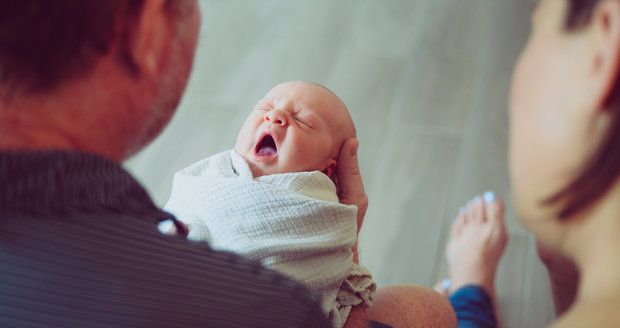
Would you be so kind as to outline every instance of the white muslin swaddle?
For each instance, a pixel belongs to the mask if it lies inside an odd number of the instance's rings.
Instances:
[[[232,251],[249,258],[261,261],[264,265],[305,284],[309,289],[322,295],[322,307],[334,327],[342,327],[346,321],[352,306],[360,304],[370,306],[376,286],[370,273],[364,268],[353,263],[351,249],[356,241],[356,207],[339,204],[334,183],[321,172],[309,172],[278,174],[254,178],[246,161],[234,151],[230,150],[204,159],[176,173],[171,196],[165,208],[189,226],[189,239],[209,242],[214,249]]]

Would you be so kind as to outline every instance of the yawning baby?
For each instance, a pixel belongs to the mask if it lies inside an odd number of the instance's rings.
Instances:
[[[175,175],[171,197],[165,208],[188,226],[190,240],[207,241],[214,249],[231,251],[261,261],[264,265],[303,283],[322,296],[322,307],[335,327],[343,327],[352,306],[360,304],[369,306],[376,287],[368,271],[354,263],[351,249],[357,240],[356,207],[339,204],[335,175],[339,151],[345,141],[356,136],[355,128],[346,106],[334,93],[322,86],[308,82],[295,81],[281,84],[273,88],[255,107],[242,126],[234,149],[209,157],[190,166]]]

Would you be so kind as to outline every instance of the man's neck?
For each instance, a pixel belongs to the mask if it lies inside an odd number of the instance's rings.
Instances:
[[[9,149],[13,150],[20,149],[47,149],[51,148],[62,149],[74,149],[79,147],[72,142],[69,137],[54,129],[38,127],[33,127],[27,128],[23,126],[15,124],[11,124],[4,119],[0,124],[0,149]]]
[[[18,130],[7,128],[0,123],[0,151],[6,150],[11,151],[27,151],[50,150],[56,150],[77,151],[94,153],[114,161],[119,162],[120,160],[116,154],[110,149],[95,149],[89,148],[82,144],[77,137],[74,139],[69,135],[65,135],[51,131],[32,131]]]
[[[61,102],[57,99],[33,98],[20,102],[0,102],[0,150],[26,150],[30,151],[56,149],[61,150],[91,152],[118,162],[122,160],[122,152],[115,148],[113,140],[104,143],[99,140],[93,140],[93,134],[89,133],[89,129],[98,128],[104,128],[90,126],[81,120],[75,109],[76,103]]]
[[[131,151],[135,151],[139,143],[136,130],[140,125],[140,108],[147,107],[142,103],[146,97],[145,90],[150,90],[148,81],[139,81],[128,75],[125,68],[119,65],[117,57],[112,52],[97,61],[88,74],[64,81],[50,90],[34,93],[13,94],[13,97],[0,97],[0,149],[25,150],[60,149],[93,153],[117,162],[123,161]]]

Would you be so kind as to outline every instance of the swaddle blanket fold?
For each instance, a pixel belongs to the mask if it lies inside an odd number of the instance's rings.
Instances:
[[[249,258],[258,260],[267,266],[305,284],[309,289],[322,295],[322,307],[334,327],[342,327],[346,321],[352,306],[360,304],[370,306],[376,286],[370,273],[364,268],[353,263],[351,247],[356,243],[356,221],[357,207],[339,204],[335,184],[327,176],[320,172],[285,173],[254,178],[246,161],[233,149],[204,159],[176,173],[170,199],[164,208],[189,226],[189,239],[208,242],[214,249],[232,251]]]

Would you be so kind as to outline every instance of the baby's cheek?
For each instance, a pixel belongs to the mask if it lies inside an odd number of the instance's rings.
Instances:
[[[235,148],[236,152],[243,152],[243,153],[247,152],[252,149],[254,138],[254,133],[255,129],[251,126],[250,122],[246,122],[242,127],[237,137]]]
[[[235,148],[234,146],[236,152],[243,154],[246,152],[247,144],[246,138],[243,133],[240,132],[237,137],[235,145]]]
[[[299,172],[308,170],[308,166],[313,164],[309,162],[309,154],[313,151],[310,149],[308,149],[307,145],[297,142],[288,144],[286,148],[280,150],[278,157],[278,165],[282,171],[289,172]]]
[[[323,134],[319,142],[321,148],[318,150],[321,155],[323,162],[333,158],[338,158],[338,155],[342,146],[343,142],[336,142],[336,138],[334,136],[327,134]]]
[[[312,151],[307,154],[308,161],[313,163],[312,170],[323,170],[328,160],[332,158],[333,145],[326,140],[320,140],[320,142],[312,143],[314,144],[306,149],[312,149]]]

